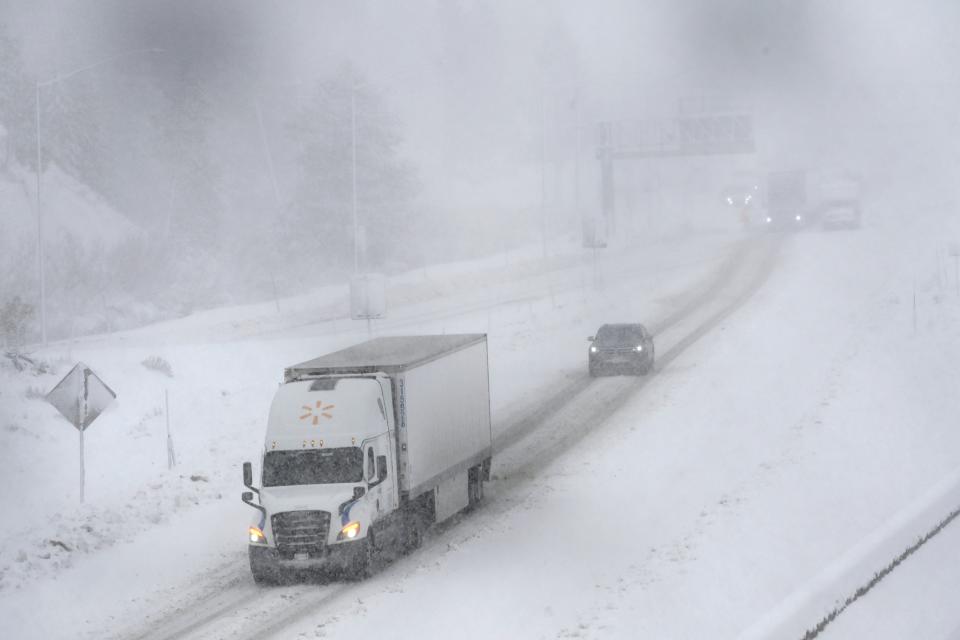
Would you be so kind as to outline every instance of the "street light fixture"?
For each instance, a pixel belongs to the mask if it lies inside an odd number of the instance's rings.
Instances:
[[[35,87],[36,145],[37,164],[36,169],[36,183],[37,239],[37,248],[40,296],[41,338],[43,347],[47,345],[46,300],[45,281],[45,263],[43,233],[43,221],[41,191],[42,162],[41,141],[41,125],[40,112],[41,88],[51,86],[86,71],[105,65],[118,59],[141,53],[161,53],[163,49],[151,48],[130,50],[105,58],[93,63],[56,76],[46,81],[37,81]]]

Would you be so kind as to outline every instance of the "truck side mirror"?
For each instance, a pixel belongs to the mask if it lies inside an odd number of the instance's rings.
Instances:
[[[383,455],[377,457],[378,475],[378,482],[383,482],[387,477],[387,456]]]
[[[260,493],[256,488],[252,486],[253,475],[252,474],[252,464],[249,462],[244,462],[242,466],[243,470],[243,484],[253,492]]]
[[[588,336],[587,339],[587,341],[592,342],[595,340],[595,336]]]
[[[257,504],[253,502],[253,492],[249,491],[242,493],[242,501],[246,504],[261,512],[265,517],[266,513],[266,509],[261,505]]]

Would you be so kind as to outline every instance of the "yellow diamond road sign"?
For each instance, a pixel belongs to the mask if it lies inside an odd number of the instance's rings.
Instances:
[[[83,363],[79,363],[46,395],[46,400],[51,404],[79,430],[83,432],[112,402],[117,395]]]

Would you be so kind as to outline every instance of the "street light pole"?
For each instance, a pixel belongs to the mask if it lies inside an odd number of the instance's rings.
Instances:
[[[357,136],[356,109],[356,88],[355,83],[351,83],[351,145],[352,167],[352,210],[354,257],[354,274],[359,274],[359,226],[357,212]]]
[[[36,160],[37,164],[36,179],[36,208],[38,233],[37,238],[37,253],[39,277],[40,297],[41,335],[42,345],[47,346],[46,300],[45,283],[45,269],[43,223],[41,191],[41,174],[42,170],[41,161],[40,98],[41,83],[37,80],[35,97],[36,137]]]
[[[546,261],[548,250],[547,236],[548,224],[548,219],[546,197],[546,163],[547,149],[546,134],[547,104],[546,88],[544,85],[541,90],[541,144],[540,153],[541,175],[541,229],[542,251],[542,258]]]
[[[41,95],[41,88],[52,85],[81,73],[104,65],[120,58],[140,53],[161,53],[162,49],[150,48],[130,50],[105,58],[93,63],[56,76],[48,81],[37,81],[35,85],[35,110],[37,162],[36,171],[36,190],[37,236],[37,253],[40,293],[41,338],[43,347],[48,344],[47,333],[45,275],[44,232],[41,190],[42,177],[41,126],[40,105]]]
[[[581,229],[583,223],[580,202],[580,161],[582,141],[581,132],[581,124],[580,120],[581,116],[580,96],[579,83],[575,89],[575,141],[574,174],[574,206],[577,221],[581,224]]]

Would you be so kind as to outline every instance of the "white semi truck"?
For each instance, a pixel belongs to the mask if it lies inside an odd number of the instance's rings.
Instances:
[[[861,224],[861,181],[859,175],[851,171],[820,172],[815,185],[815,195],[817,206],[817,211],[821,224],[825,229],[840,228],[859,228]]]
[[[347,577],[365,578],[378,555],[387,548],[403,552],[418,547],[426,529],[483,499],[483,483],[489,479],[492,452],[487,345],[485,334],[381,337],[287,368],[270,409],[262,459],[259,490],[253,486],[252,464],[244,462],[244,501],[259,512],[249,529],[249,561],[256,582],[272,582],[294,569],[340,569]]]

